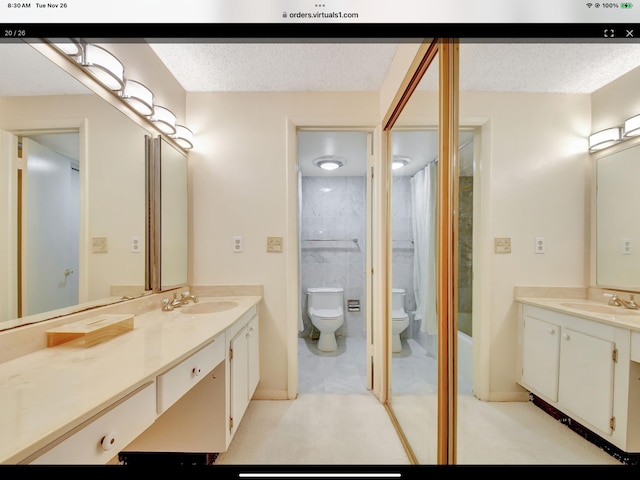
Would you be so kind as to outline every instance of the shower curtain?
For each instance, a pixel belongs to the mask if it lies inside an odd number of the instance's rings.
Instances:
[[[436,298],[436,240],[437,166],[437,161],[433,161],[419,171],[410,179],[412,204],[412,225],[414,245],[414,292],[416,303],[416,317],[421,318],[420,330],[430,335],[437,335]]]

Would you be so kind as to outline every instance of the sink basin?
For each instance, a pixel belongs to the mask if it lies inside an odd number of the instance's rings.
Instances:
[[[197,303],[180,308],[182,313],[191,314],[195,314],[212,313],[224,311],[231,309],[239,305],[234,301],[209,301],[207,302]]]
[[[640,315],[640,310],[636,310],[626,309],[622,307],[611,306],[607,305],[603,305],[588,303],[562,303],[563,306],[576,309],[590,312],[595,313],[607,314],[612,315]]]

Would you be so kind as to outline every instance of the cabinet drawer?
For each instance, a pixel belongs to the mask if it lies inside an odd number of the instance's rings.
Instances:
[[[157,377],[157,413],[159,414],[165,411],[181,397],[201,380],[225,358],[224,338],[219,335],[214,341],[165,373]]]
[[[105,464],[114,457],[127,445],[153,423],[156,417],[155,408],[155,384],[151,383],[125,400],[92,419],[69,436],[35,459],[31,464]]]

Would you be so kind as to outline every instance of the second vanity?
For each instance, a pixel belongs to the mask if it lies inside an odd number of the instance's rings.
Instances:
[[[618,306],[610,306],[604,301],[575,298],[551,298],[515,296],[519,307],[517,380],[519,384],[550,405],[626,453],[640,452],[640,310],[631,310]],[[626,299],[628,295],[620,294]]]
[[[52,348],[41,348],[0,363],[0,464],[97,464],[116,463],[119,452],[221,452],[227,449],[259,380],[258,308],[262,295],[200,296],[198,303],[191,303],[170,311],[161,311],[162,294],[143,300],[154,307],[136,314],[133,330],[90,347],[72,341]]]

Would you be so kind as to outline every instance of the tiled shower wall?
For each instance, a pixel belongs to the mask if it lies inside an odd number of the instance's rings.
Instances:
[[[300,300],[304,329],[299,335],[304,336],[310,335],[312,327],[307,311],[306,289],[310,287],[342,287],[344,291],[344,299],[345,323],[336,331],[336,335],[344,335],[366,337],[365,320],[365,280],[364,271],[365,267],[366,185],[366,177],[348,176],[331,177],[325,176],[306,176],[302,178],[301,197],[301,295]],[[360,312],[347,312],[347,301],[352,299],[360,301]]]
[[[345,324],[335,333],[341,335],[366,336],[364,307],[365,303],[364,289],[366,208],[366,182],[364,177],[344,176],[339,177],[311,176],[302,178],[301,213],[301,304],[304,330],[300,334],[305,337],[311,333],[311,322],[307,313],[306,289],[310,287],[343,287],[344,293]],[[415,299],[413,289],[413,246],[411,196],[410,178],[403,176],[394,176],[392,188],[393,272],[393,287],[406,289],[405,308],[410,315],[415,309]],[[471,250],[473,199],[473,177],[460,177],[460,226],[459,277],[460,329],[470,335],[471,284],[472,260]],[[347,312],[347,302],[350,298],[360,301],[360,312]],[[418,326],[412,321],[404,336],[414,336],[418,334]]]

